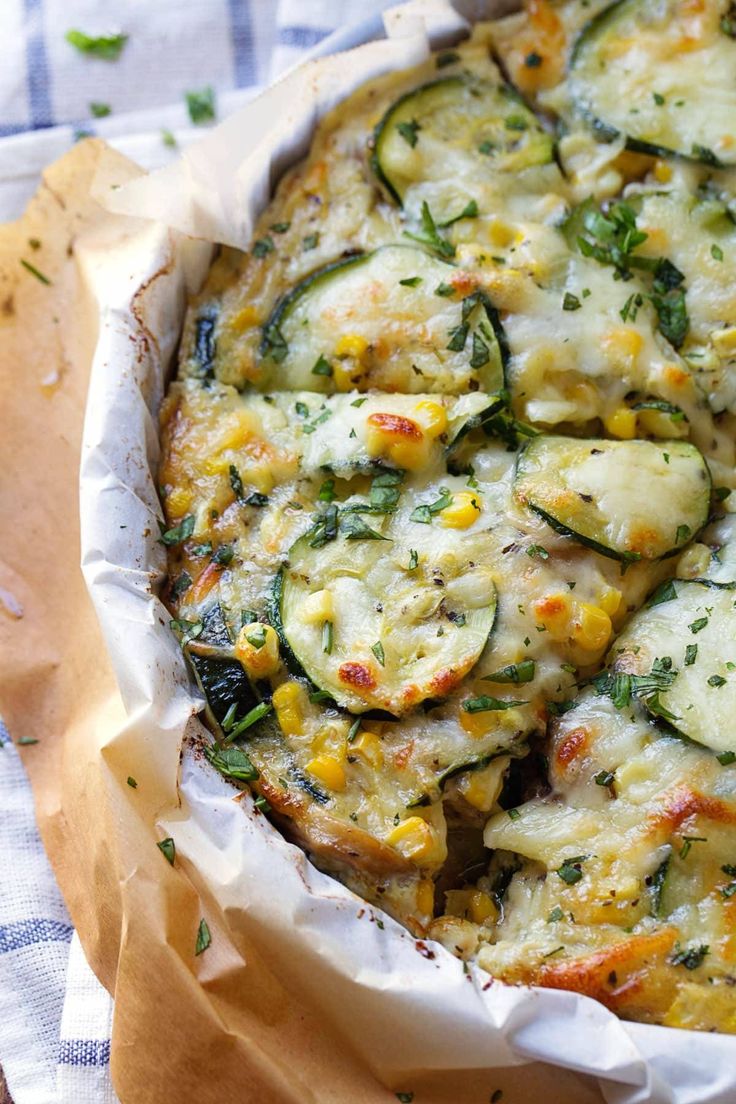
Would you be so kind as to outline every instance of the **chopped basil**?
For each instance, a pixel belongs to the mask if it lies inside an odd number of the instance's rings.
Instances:
[[[543,560],[549,560],[549,553],[543,546],[536,544],[531,544],[526,551],[527,555],[532,558],[539,558]]]
[[[379,640],[371,646],[371,650],[374,655],[381,666],[385,666],[385,652],[382,644]]]
[[[712,257],[716,260],[720,262],[724,260],[724,255],[722,250],[717,244],[713,243],[710,250]]]
[[[215,745],[204,745],[204,753],[214,767],[225,777],[238,781],[255,781],[258,777],[258,772],[244,750],[237,746],[227,746],[219,748]]]
[[[460,60],[460,55],[459,55],[453,51],[447,51],[437,55],[435,64],[437,69],[440,69],[448,66]]]
[[[332,504],[320,515],[318,515],[309,544],[313,548],[320,548],[330,541],[336,539],[338,530],[338,511],[336,505]]]
[[[348,514],[342,516],[340,520],[340,531],[347,540],[377,540],[386,541],[391,540],[377,531],[373,529],[364,522],[361,517],[356,514]]]
[[[234,494],[239,501],[243,501],[245,496],[243,482],[238,470],[234,464],[229,464],[229,481]]]
[[[216,116],[215,94],[212,86],[207,86],[199,90],[189,91],[185,93],[186,102],[191,122],[195,125],[203,125],[214,120]]]
[[[474,218],[478,216],[478,207],[475,199],[470,199],[460,213],[436,225],[442,228],[446,228],[461,220],[468,218]]]
[[[324,620],[322,627],[322,651],[326,654],[331,654],[333,649],[334,635],[334,628],[332,620]]]
[[[669,961],[674,966],[683,966],[688,970],[694,970],[702,964],[705,958],[709,953],[709,946],[704,944],[694,947],[679,949],[679,944],[675,944],[676,950]]]
[[[604,770],[602,770],[594,776],[594,781],[598,786],[605,787],[610,787],[614,781],[615,777],[614,773]]]
[[[543,62],[543,58],[535,51],[533,51],[527,55],[524,60],[524,65],[528,68],[537,68],[541,66]]]
[[[708,625],[709,619],[706,615],[697,619],[690,623],[688,627],[693,634],[695,634],[699,632]]]
[[[676,544],[680,544],[681,542],[685,541],[690,537],[691,533],[690,527],[685,524],[677,526],[676,535]]]
[[[426,201],[423,201],[421,211],[421,229],[419,233],[412,233],[408,231],[404,231],[405,236],[420,243],[428,246],[444,257],[453,257],[455,253],[455,247],[439,234],[437,226]]]
[[[462,707],[465,712],[473,714],[474,713],[490,711],[502,711],[529,704],[527,700],[518,700],[504,701],[491,696],[483,695],[475,698],[467,699],[462,703]]]
[[[362,396],[354,400],[350,403],[351,407],[360,408],[367,400],[367,396]]]
[[[582,879],[583,875],[581,865],[589,856],[583,855],[564,859],[562,865],[556,870],[559,876],[567,885],[574,885]]]
[[[424,524],[430,524],[433,516],[439,513],[450,505],[452,501],[452,496],[449,490],[445,488],[440,488],[440,497],[432,503],[419,505],[411,512],[409,520]]]
[[[722,676],[715,674],[710,676],[707,680],[707,684],[711,687],[716,688],[725,685],[727,680]]]
[[[128,40],[128,35],[122,33],[98,36],[91,36],[77,29],[71,29],[65,33],[65,40],[81,52],[103,60],[113,61],[118,59]]]
[[[168,626],[174,631],[181,634],[180,639],[180,643],[182,648],[192,640],[200,636],[203,630],[204,626],[201,621],[190,621],[183,619],[171,619]]]
[[[524,660],[516,664],[510,664],[491,674],[482,676],[483,681],[489,681],[497,683],[512,683],[516,684],[529,682],[533,680],[535,673],[535,660]]]
[[[40,282],[47,286],[51,286],[52,282],[49,278],[40,271],[36,266],[22,258],[21,257],[20,262],[23,267]]]
[[[329,503],[333,502],[336,496],[335,491],[335,479],[331,478],[324,481],[321,485],[318,494],[318,500]]]
[[[178,577],[174,581],[171,586],[170,594],[173,601],[177,601],[192,585],[192,579],[190,574],[183,570]]]
[[[127,785],[133,789],[137,789],[138,784],[136,779],[132,776],[128,776],[127,781]]]
[[[320,232],[313,232],[302,239],[302,247],[303,251],[310,251],[316,248],[320,239]]]
[[[418,132],[422,129],[419,123],[414,119],[400,122],[396,126],[397,131],[410,147],[415,148],[418,138]]]
[[[736,752],[732,751],[724,751],[716,756],[717,761],[723,766],[732,765],[736,760]]]
[[[665,104],[665,97],[661,94],[657,92],[653,92],[652,94],[654,101],[657,106],[661,106]]]
[[[522,115],[515,114],[507,117],[504,122],[505,128],[514,131],[524,131],[528,129],[528,120]]]
[[[549,923],[560,921],[564,918],[564,912],[560,906],[555,906],[549,914],[546,922]]]
[[[698,646],[697,644],[687,644],[685,651],[684,665],[689,666],[694,664],[697,656]]]
[[[411,571],[415,570],[418,566],[419,559],[418,558],[418,551],[414,549],[410,549],[409,552],[410,552],[408,570]]]
[[[194,515],[187,515],[179,524],[167,530],[159,520],[159,527],[161,532],[161,536],[159,542],[168,547],[180,544],[187,540],[191,535],[194,529],[195,523],[195,519]]]
[[[582,305],[580,299],[574,294],[570,292],[565,292],[562,304],[562,309],[565,311],[574,311],[580,309]]]
[[[285,221],[272,224],[269,228],[273,232],[277,234],[281,234],[286,233],[289,229],[291,224],[289,221]]]
[[[164,128],[161,131],[161,140],[164,146],[168,148],[174,148],[178,145],[175,137],[171,130]]]
[[[93,101],[89,105],[89,109],[92,116],[96,118],[101,118],[109,116],[112,110],[109,104],[106,103]]]
[[[172,837],[167,837],[156,844],[170,864],[173,866],[175,861],[175,843]]]
[[[511,808],[506,811],[509,819],[513,820],[517,820],[521,818],[521,814],[518,808]]]
[[[311,374],[322,376],[333,376],[333,370],[331,366],[324,356],[321,353],[311,370]]]
[[[707,838],[703,837],[689,836],[683,836],[683,843],[679,853],[679,857],[682,861],[686,859],[691,849],[694,842],[707,842]]]
[[[450,339],[446,348],[450,351],[463,351],[466,343],[469,330],[469,326],[464,323],[453,328],[449,331]]]
[[[287,342],[276,323],[272,323],[263,329],[263,340],[261,348],[263,355],[269,356],[277,363],[281,363],[285,359],[289,352],[289,347]]]
[[[298,415],[302,417],[307,417],[309,414],[309,408],[305,403],[301,401],[297,401],[295,404],[295,410]]]
[[[211,946],[211,934],[208,926],[206,920],[202,918],[199,925],[195,945],[195,956],[199,956]]]
[[[243,499],[243,503],[248,506],[261,508],[267,506],[269,502],[269,497],[259,492],[253,492]]]
[[[490,351],[489,347],[481,337],[477,333],[473,333],[472,340],[472,353],[470,362],[470,366],[475,369],[479,368],[488,363],[490,356]]]
[[[273,239],[268,235],[265,237],[255,241],[252,252],[256,258],[261,258],[274,251],[275,249]]]
[[[455,289],[452,285],[442,282],[434,290],[434,294],[441,297],[449,297],[455,294]]]
[[[257,650],[263,648],[266,642],[267,634],[265,625],[259,624],[249,632],[245,634],[245,638],[250,645]]]
[[[412,277],[408,277],[404,279],[399,280],[399,285],[413,288],[421,285],[422,281],[422,277],[418,276],[414,276]]]

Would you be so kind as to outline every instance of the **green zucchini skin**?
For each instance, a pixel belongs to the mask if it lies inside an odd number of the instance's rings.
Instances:
[[[663,159],[676,159],[694,163],[708,165],[713,168],[726,168],[729,164],[736,163],[736,155],[727,162],[715,155],[712,150],[695,141],[686,149],[657,140],[654,136],[650,137],[628,133],[624,127],[604,117],[599,110],[594,109],[580,87],[585,82],[580,74],[588,54],[622,16],[635,9],[646,10],[648,0],[616,0],[597,14],[581,29],[570,53],[568,68],[574,102],[579,112],[603,142],[610,142],[623,133],[627,150]],[[656,74],[650,74],[654,83],[647,93],[651,97],[656,90]],[[733,48],[733,63],[736,67],[736,44]],[[725,49],[726,43],[718,40],[721,47]]]
[[[494,85],[486,81],[475,80],[465,74],[457,74],[428,82],[402,95],[388,110],[376,126],[373,135],[371,166],[376,176],[391,197],[399,206],[403,205],[405,194],[386,165],[387,149],[394,137],[393,130],[401,124],[401,117],[406,114],[409,119],[423,119],[418,128],[418,141],[421,142],[421,130],[431,128],[432,113],[425,110],[435,93],[447,93],[446,103],[451,106],[454,91],[459,102],[471,89],[475,89],[474,95],[487,97],[489,109],[487,130],[489,134],[491,122],[495,124],[494,137],[498,138],[498,129],[503,134],[502,116],[510,117],[512,113],[521,117],[525,125],[520,130],[530,138],[527,164],[549,163],[553,158],[554,143],[551,137],[540,125],[535,116],[512,87],[506,84]],[[494,157],[479,151],[478,135],[471,135],[476,145],[472,152],[477,158],[480,170],[484,167],[494,169]],[[522,139],[509,139],[509,150],[500,152],[501,157],[509,155],[514,143],[518,144]],[[523,154],[514,156],[523,163],[513,166],[517,171],[525,167]],[[451,155],[453,146],[447,144],[447,156]],[[472,151],[464,148],[463,153],[467,155]],[[419,176],[413,183],[422,182]],[[503,105],[507,105],[507,111],[503,113]]]
[[[259,355],[263,358],[273,355],[274,336],[280,332],[281,323],[288,313],[310,290],[335,273],[364,263],[369,254],[360,253],[335,260],[311,273],[280,298],[262,329],[262,338],[259,348]]]
[[[517,458],[514,492],[517,502],[539,516],[555,531],[602,555],[626,563],[641,560],[658,560],[679,553],[707,523],[711,492],[711,478],[707,464],[696,447],[686,442],[606,441],[540,436],[528,443]],[[650,483],[642,482],[638,475],[649,470]],[[658,496],[653,503],[650,496],[656,480]]]

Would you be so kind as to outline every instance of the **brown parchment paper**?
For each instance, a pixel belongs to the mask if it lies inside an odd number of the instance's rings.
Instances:
[[[172,173],[142,181],[135,168],[97,143],[82,144],[51,170],[25,221],[0,232],[0,388],[4,433],[0,441],[4,524],[0,528],[1,646],[0,705],[13,736],[41,739],[25,751],[46,844],[90,963],[117,1000],[112,1049],[113,1078],[123,1104],[187,1101],[389,1101],[413,1091],[416,1104],[486,1101],[500,1088],[505,1100],[594,1101],[664,1104],[727,1100],[733,1091],[733,1040],[622,1024],[600,1006],[571,993],[504,988],[473,967],[467,972],[439,946],[428,955],[404,931],[322,875],[199,759],[190,740],[199,731],[197,700],[154,588],[165,559],[156,541],[156,412],[178,335],[187,289],[203,277],[211,248],[178,232],[222,226],[215,240],[239,240],[266,192],[270,172],[304,136],[313,120],[358,74],[407,63],[428,47],[414,16],[402,39],[310,72],[303,110],[282,86],[214,133]],[[105,215],[89,196],[93,173],[97,192],[118,198],[118,216]],[[232,169],[234,138],[247,148],[247,133],[257,136],[251,161]],[[166,834],[177,839],[177,863],[172,869],[154,844]],[[196,931],[204,915],[212,933],[212,947],[195,957]],[[79,555],[105,636],[99,630],[79,574]],[[20,266],[19,257],[28,259],[53,282],[44,285]],[[77,474],[82,460],[82,544],[78,538]],[[84,401],[92,347],[96,351],[81,448]],[[162,223],[131,217],[158,206]],[[449,7],[435,0],[427,5],[443,20]],[[571,1069],[598,1074],[601,1084],[575,1074]],[[524,1064],[542,1056],[559,1067]]]

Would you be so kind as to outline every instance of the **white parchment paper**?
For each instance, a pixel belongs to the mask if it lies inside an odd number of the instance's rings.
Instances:
[[[161,512],[154,484],[158,447],[156,415],[176,345],[188,291],[201,282],[211,257],[210,241],[244,246],[281,170],[305,152],[315,123],[329,108],[370,77],[423,61],[429,48],[456,40],[468,25],[444,0],[419,0],[387,13],[388,38],[305,64],[189,148],[177,164],[113,187],[104,176],[96,181],[96,195],[118,216],[109,240],[80,250],[80,262],[99,303],[100,337],[93,368],[84,437],[81,484],[83,566],[130,717],[127,726],[110,738],[108,759],[134,753],[147,782],[162,795],[159,831],[176,839],[177,852],[202,896],[216,901],[233,929],[247,929],[293,986],[317,999],[325,1014],[384,1084],[394,1087],[416,1070],[488,1069],[537,1059],[596,1075],[610,1104],[704,1104],[736,1101],[736,1038],[624,1023],[596,1002],[568,992],[504,986],[473,966],[468,970],[436,943],[429,958],[407,932],[315,868],[254,809],[249,794],[233,801],[233,789],[192,751],[200,723],[192,716],[201,706],[155,590],[166,560],[156,539]]]

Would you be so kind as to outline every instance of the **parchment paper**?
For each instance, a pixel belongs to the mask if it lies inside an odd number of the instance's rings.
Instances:
[[[603,1097],[612,1104],[689,1104],[733,1100],[736,1093],[736,1039],[624,1023],[592,1001],[566,992],[507,987],[460,963],[436,944],[419,945],[401,928],[316,869],[196,754],[198,701],[155,589],[165,556],[157,542],[156,413],[178,336],[187,288],[201,280],[211,253],[207,240],[243,244],[278,172],[303,150],[315,120],[333,103],[372,75],[419,61],[428,49],[422,14],[433,44],[453,39],[464,25],[448,5],[433,2],[406,5],[388,21],[394,37],[295,73],[188,151],[183,161],[146,179],[94,142],[57,168],[65,188],[42,198],[53,237],[64,309],[74,311],[76,354],[69,387],[52,392],[57,411],[15,397],[3,412],[13,423],[12,443],[0,449],[20,487],[29,524],[14,536],[2,531],[0,581],[26,609],[23,619],[0,618],[0,642],[12,656],[0,683],[3,710],[15,736],[57,728],[65,738],[54,760],[28,753],[45,839],[90,962],[117,999],[111,1063],[122,1104],[241,1101],[390,1102],[397,1092],[413,1092],[416,1104],[486,1101],[501,1086],[506,1100],[593,1101]],[[85,422],[81,466],[82,564],[119,686],[119,695],[72,564],[75,515],[66,484],[75,456],[86,347],[94,330],[98,335]],[[38,286],[16,336],[15,373],[48,321],[50,288]],[[91,200],[80,201],[96,166],[95,194],[119,216],[103,218]],[[177,865],[170,867],[154,843],[169,834],[177,841]],[[204,916],[213,935],[210,949],[195,957],[196,932]],[[65,284],[67,247],[81,229],[75,250],[79,268]],[[52,545],[52,569],[35,554],[32,537]],[[540,1066],[509,1067],[533,1058],[558,1065],[552,1077]],[[5,391],[18,381],[3,350]],[[31,233],[24,226],[11,242],[17,251]],[[47,468],[38,492],[28,471]]]

